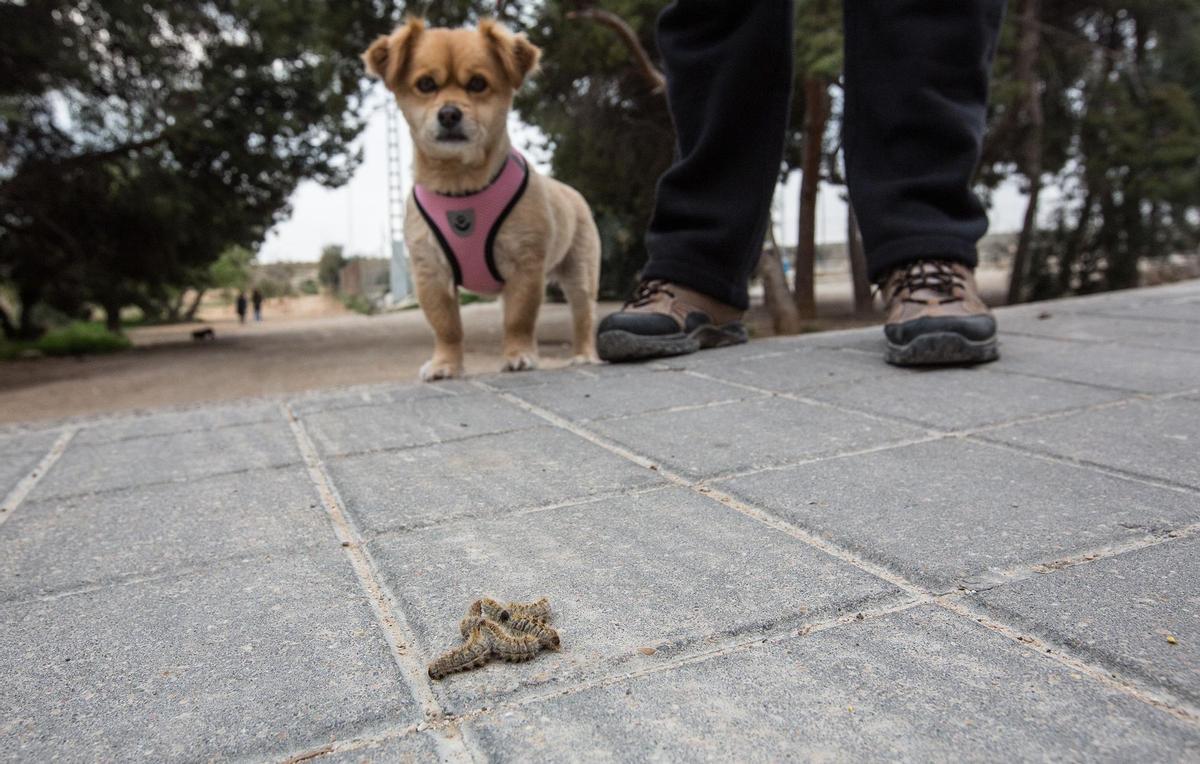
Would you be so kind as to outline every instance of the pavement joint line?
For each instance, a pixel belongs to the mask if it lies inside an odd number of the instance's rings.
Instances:
[[[61,457],[78,431],[77,429],[70,428],[63,431],[51,446],[49,450],[30,472],[26,474],[6,496],[0,506],[0,527],[12,516],[30,493]]]
[[[760,474],[796,468],[813,464],[872,454],[949,439],[954,436],[938,433],[933,433],[919,437],[905,439],[847,451],[818,455],[794,461],[790,461],[761,467],[755,467],[707,476],[694,483],[699,486],[705,486]]]
[[[90,429],[112,424],[118,424],[165,415],[199,412],[211,408],[248,408],[252,406],[277,403],[284,398],[283,394],[199,401],[164,405],[156,407],[74,415],[60,418],[8,423],[0,426],[0,435],[21,434],[30,434],[67,429]]]
[[[890,417],[804,396],[794,393],[782,392],[743,383],[725,380],[692,370],[684,372],[691,376],[756,392],[771,397],[781,398],[809,405],[833,410],[889,424],[901,424],[912,427],[911,423],[894,417]],[[916,427],[926,430],[928,434],[942,435],[946,433],[938,429],[921,424]]]
[[[547,692],[532,692],[510,700],[502,700],[494,705],[431,721],[424,730],[418,725],[388,731],[378,735],[357,737],[333,742],[308,754],[306,758],[294,758],[287,761],[304,761],[344,750],[356,750],[405,737],[413,733],[438,728],[457,727],[495,715],[596,689],[675,670],[679,668],[755,649],[762,645],[771,645],[851,624],[867,622],[932,603],[933,598],[914,598],[875,607],[859,609],[817,622],[796,625],[795,619],[788,619],[785,627],[749,636],[742,634],[731,635],[717,644],[661,660],[650,666],[596,676]],[[701,640],[691,640],[694,645]]]
[[[500,397],[506,397],[549,422],[615,454],[642,466],[655,469],[665,480],[749,517],[776,530],[783,532],[835,558],[848,563],[911,594],[928,597],[932,596],[929,592],[887,569],[861,558],[849,550],[827,541],[795,525],[734,498],[730,495],[689,479],[666,468],[610,439],[592,432],[547,410],[501,392]]]
[[[1140,401],[1160,401],[1189,396],[1200,392],[1200,388],[1162,393],[1148,393],[1122,388],[1114,388],[1046,377],[1038,377],[1045,380],[1091,387],[1100,387],[1105,390],[1126,393],[1126,397],[1087,405],[1027,416],[1016,419],[956,429],[944,430],[906,418],[873,413],[822,401],[793,393],[783,392],[713,377],[699,373],[688,371],[694,376],[811,405],[817,405],[878,420],[890,424],[901,424],[926,430],[935,439],[946,437],[964,437],[1014,426],[1055,419],[1113,407],[1123,406]],[[1031,375],[1009,372],[1003,373],[1024,376]],[[1000,370],[988,369],[984,373],[992,373]]]
[[[233,429],[251,427],[266,424],[280,424],[280,420],[273,418],[266,418],[247,421],[232,422],[200,427],[190,427],[158,433],[127,435],[106,440],[78,444],[77,448],[99,448],[130,441],[147,440],[206,432],[218,432]],[[97,430],[97,425],[89,425],[78,429]],[[138,418],[153,418],[148,416]]]
[[[1200,388],[1193,388],[1181,391],[1174,391],[1162,393],[1148,393],[1131,391],[1120,388],[1103,388],[1105,389],[1130,393],[1126,397],[1077,407],[1059,410],[1001,422],[967,428],[951,432],[950,435],[958,437],[968,437],[1026,424],[1062,418],[1113,408],[1123,407],[1140,402],[1160,402],[1183,398],[1200,393]],[[1070,384],[1084,384],[1072,382]],[[1093,385],[1086,385],[1090,387],[1097,387]]]
[[[303,459],[296,459],[285,463],[252,467],[243,467],[235,469],[204,474],[192,477],[184,477],[149,481],[76,492],[61,493],[38,499],[33,503],[37,504],[68,499],[96,496],[101,496],[133,490],[179,484],[192,483],[212,479],[265,471],[283,470],[304,464]]]
[[[1004,623],[981,608],[968,603],[965,597],[942,597],[935,600],[935,604],[951,613],[973,622],[1020,645],[1027,650],[1054,661],[1109,688],[1123,693],[1130,697],[1192,725],[1200,725],[1200,710],[1183,700],[1165,693],[1159,688],[1148,687],[1132,680],[1123,673],[1119,674],[1072,654],[1071,648],[1050,642],[1032,635],[1025,630]]]
[[[492,436],[506,435],[522,432],[546,426],[538,423],[531,423],[531,425],[488,432],[470,434],[461,436],[412,444],[393,446],[388,446],[343,452],[330,453],[325,455],[326,459],[337,460],[373,455],[397,453],[450,444],[456,444]]]
[[[422,709],[427,720],[446,716],[434,693],[423,665],[410,648],[415,643],[404,613],[395,604],[395,597],[387,588],[377,571],[377,567],[352,521],[343,508],[343,504],[301,420],[287,403],[281,403],[281,408],[290,425],[314,486],[326,510],[336,538],[340,541],[400,672],[401,677]],[[468,749],[462,737],[442,735],[437,738],[439,749],[447,760],[472,761],[476,758]]]
[[[920,596],[881,606],[853,611],[815,623],[805,623],[798,626],[791,619],[785,628],[771,632],[763,632],[750,636],[744,634],[734,635],[710,647],[685,653],[642,668],[599,676],[566,687],[543,693],[531,693],[508,702],[503,701],[488,712],[537,704],[549,700],[577,694],[598,687],[604,687],[656,674],[672,671],[691,664],[702,663],[728,655],[755,649],[762,645],[773,645],[796,638],[801,638],[843,626],[875,620],[931,603],[935,598]]]
[[[74,415],[65,417],[0,424],[0,435],[16,435],[37,434],[68,429],[87,429],[105,425],[171,414],[185,414],[212,408],[246,408],[256,405],[273,405],[301,403],[331,395],[351,395],[360,390],[364,391],[405,389],[412,386],[408,383],[396,382],[384,382],[359,385],[339,386],[270,394],[221,399],[185,402],[152,407]],[[453,397],[460,393],[439,387],[437,394]],[[381,401],[371,401],[368,405],[375,405]]]
[[[336,740],[321,746],[296,753],[283,760],[281,764],[301,764],[319,759],[329,755],[356,751],[376,745],[396,741],[417,733],[424,731],[421,724],[412,724],[391,729],[372,735]]]
[[[1164,351],[1176,353],[1200,354],[1200,349],[1169,345],[1155,345],[1140,341],[1134,341],[1123,339],[1099,339],[1073,338],[1068,341],[1091,345],[1115,344],[1143,350]],[[1049,339],[1064,340],[1060,336],[1044,334],[1039,334],[1028,331],[1012,330],[1006,330],[1006,334],[1037,339]]]
[[[851,551],[817,536],[802,528],[725,494],[691,482],[669,470],[658,467],[659,472],[667,479],[789,535],[864,572],[888,582],[919,600],[932,601],[950,612],[983,625],[1028,647],[1029,643],[1018,637],[1034,638],[1022,634],[1020,629],[966,608],[953,605],[953,599],[962,594],[935,594],[885,567],[866,560]],[[1128,680],[1114,680],[1117,675],[1093,666],[1082,658],[1068,655],[1065,647],[1057,650],[1047,649],[1044,656],[1123,692],[1134,699],[1188,721],[1200,721],[1200,714],[1161,698],[1158,694],[1140,688]],[[622,446],[546,410],[504,393],[498,394],[558,426],[632,461],[649,466],[652,462]]]
[[[1145,393],[1131,393],[1125,397],[1112,400],[1040,413],[1018,418],[968,427],[953,431],[947,434],[956,437],[967,437],[983,433],[992,432],[1016,426],[1053,420],[1113,408],[1123,407],[1139,401],[1152,400]]]
[[[282,555],[305,554],[321,547],[321,541],[299,544],[290,544],[251,552],[247,551],[216,557],[149,573],[118,575],[104,580],[82,583],[55,591],[40,593],[25,593],[12,597],[0,596],[0,606],[23,606],[51,602],[70,597],[85,595],[110,588],[186,578],[197,575],[213,568],[237,562],[273,559]]]
[[[1189,539],[1200,534],[1200,522],[1160,531],[1150,530],[1138,538],[1076,552],[1068,556],[1044,562],[1024,563],[998,571],[992,574],[996,581],[986,581],[981,585],[971,585],[973,591],[984,591],[1017,583],[1045,575],[1054,575],[1060,571],[1104,561],[1142,550]]]
[[[1051,376],[1030,371],[1002,368],[993,368],[988,370],[989,373],[1062,383],[1067,383],[1105,391],[1123,393],[1134,395],[1155,395],[1135,388],[1115,385],[1110,385],[1096,382],[1070,378]]]
[[[1044,461],[1086,470],[1130,482],[1192,496],[1200,495],[1200,487],[1187,484],[1164,480],[1151,476],[1124,470],[1093,462],[1055,454],[1027,446],[984,438],[967,434],[964,439],[974,443],[1021,454]]]
[[[1117,314],[1104,311],[1090,311],[1085,308],[1074,312],[1078,315],[1082,315],[1100,318],[1121,319],[1140,321],[1150,323],[1159,323],[1178,324],[1194,327],[1200,325],[1200,322],[1184,319],[1149,316],[1130,314]],[[1190,300],[1183,300],[1173,304],[1186,304],[1194,301]]]
[[[464,513],[446,516],[437,520],[404,526],[383,529],[363,536],[364,543],[369,545],[382,538],[396,536],[433,529],[449,528],[457,525],[498,520],[504,520],[557,510],[580,507],[620,498],[645,495],[675,488],[673,484],[664,481],[653,485],[607,491],[589,496],[582,496],[542,505],[530,505],[488,516],[472,513]]]
[[[642,416],[695,411],[713,408],[718,408],[738,403],[759,399],[764,396],[758,398],[750,397],[725,399],[700,403],[685,404],[615,415],[581,419],[580,423],[603,422],[613,422],[638,418]]]

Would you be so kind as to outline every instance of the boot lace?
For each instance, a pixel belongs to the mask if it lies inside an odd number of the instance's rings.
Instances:
[[[962,301],[966,284],[962,276],[954,270],[950,262],[939,260],[919,260],[910,263],[899,277],[879,285],[879,292],[890,286],[891,292],[887,296],[889,301],[900,297],[903,301],[926,304],[930,300],[917,298],[913,296],[918,290],[929,290],[937,295],[936,300],[940,304]]]
[[[671,298],[675,298],[675,293],[669,289],[665,281],[657,280],[651,280],[640,284],[634,294],[624,305],[625,308],[631,308],[643,307],[656,299],[659,294],[665,294]]]

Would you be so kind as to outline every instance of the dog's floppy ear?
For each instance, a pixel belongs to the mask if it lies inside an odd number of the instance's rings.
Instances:
[[[402,80],[413,46],[425,28],[425,22],[418,18],[409,18],[405,24],[399,27],[389,36],[381,36],[376,39],[362,56],[368,73],[382,79],[389,88],[395,90],[402,86]]]
[[[503,26],[490,18],[480,21],[479,30],[500,63],[513,88],[519,88],[527,76],[536,70],[541,53],[540,49],[530,43],[524,34],[514,35]]]

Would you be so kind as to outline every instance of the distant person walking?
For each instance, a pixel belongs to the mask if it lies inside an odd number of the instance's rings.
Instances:
[[[264,297],[260,289],[254,288],[251,298],[252,302],[254,315],[254,319],[257,323],[262,321],[262,306]]]
[[[246,295],[244,291],[239,291],[236,301],[236,309],[240,323],[244,325],[246,318],[248,303]]]

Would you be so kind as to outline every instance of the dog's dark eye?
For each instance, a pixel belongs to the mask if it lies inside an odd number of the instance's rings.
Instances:
[[[487,89],[487,81],[482,77],[477,75],[470,78],[466,86],[467,92],[476,93],[482,92]]]
[[[430,76],[426,75],[418,79],[416,83],[417,90],[427,94],[436,91],[438,88],[436,81]]]

